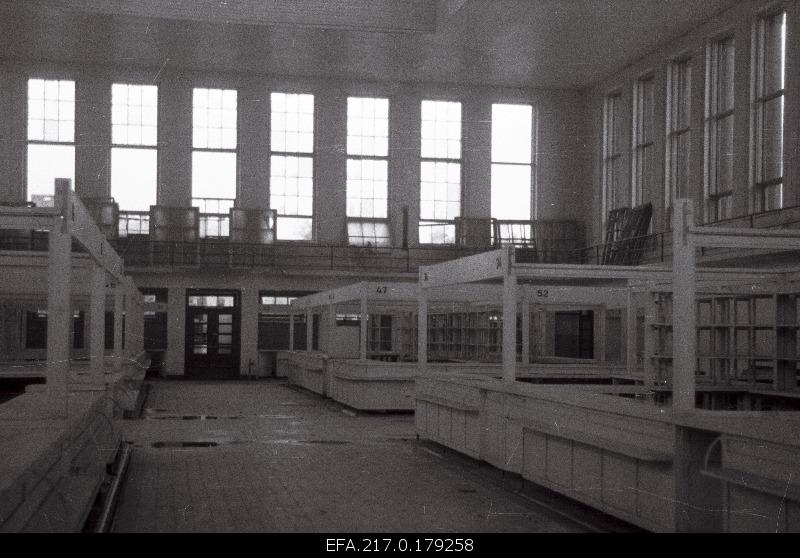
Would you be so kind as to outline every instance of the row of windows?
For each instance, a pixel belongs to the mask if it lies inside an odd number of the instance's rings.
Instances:
[[[389,245],[390,239],[388,222],[389,162],[389,98],[348,97],[347,101],[346,211],[350,244]],[[314,209],[314,95],[273,92],[271,96],[270,159],[270,207],[277,211],[277,233],[280,240],[312,240]],[[192,164],[192,204],[201,210],[200,236],[217,237],[229,235],[228,212],[235,203],[237,188],[237,140],[238,102],[236,90],[197,88],[193,89]],[[454,243],[455,237],[454,220],[462,213],[462,110],[460,102],[422,100],[421,105],[420,162],[420,209],[419,238],[421,243]],[[157,198],[157,86],[113,83],[111,115],[111,193],[122,211],[147,211]],[[53,177],[74,178],[74,81],[30,79],[29,84],[28,199],[42,205],[52,203]],[[533,108],[529,105],[493,104],[492,111],[491,175],[492,179],[491,213],[496,219],[530,221],[533,154]]]
[[[783,145],[786,39],[786,12],[779,12],[757,19],[753,35],[754,48],[751,96],[751,160],[750,185],[752,194],[750,209],[754,213],[783,207]],[[735,40],[732,35],[707,42],[705,55],[704,178],[704,220],[710,222],[732,217],[734,172]],[[694,62],[690,57],[670,61],[667,70],[666,101],[664,203],[667,219],[674,198],[690,196],[691,94]],[[631,206],[641,204],[646,194],[654,191],[652,181],[656,163],[654,146],[654,78],[652,74],[637,78],[633,88],[630,197]],[[625,202],[622,180],[625,162],[623,141],[621,92],[616,91],[606,96],[604,106],[604,142],[602,198],[602,215],[604,220],[609,210],[622,206]]]

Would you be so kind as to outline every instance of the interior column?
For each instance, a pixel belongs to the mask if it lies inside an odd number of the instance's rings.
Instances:
[[[61,217],[55,217],[54,226],[49,233],[47,321],[47,392],[51,408],[59,408],[66,412],[70,352],[71,310],[70,300],[71,284],[71,237],[68,231],[68,227]]]
[[[694,226],[693,204],[687,199],[676,200],[672,223],[673,233],[673,316],[680,319],[673,319],[673,411],[694,411],[695,403],[696,340],[697,336],[696,326],[695,277],[696,266],[694,246],[689,237],[688,229]]]
[[[517,305],[516,293],[517,291],[517,277],[509,273],[504,276],[503,289],[503,331],[502,338],[503,346],[502,350],[503,370],[503,381],[513,382],[516,378],[516,327]]]

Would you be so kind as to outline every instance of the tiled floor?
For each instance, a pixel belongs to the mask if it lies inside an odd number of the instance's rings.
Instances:
[[[294,389],[282,382],[194,382],[162,381],[152,383],[146,419],[125,422],[124,438],[136,443],[113,527],[116,532],[193,531],[300,531],[323,532],[383,531],[464,532],[580,532],[581,527],[538,506],[506,488],[478,464],[416,441],[412,415],[357,415],[331,401]]]

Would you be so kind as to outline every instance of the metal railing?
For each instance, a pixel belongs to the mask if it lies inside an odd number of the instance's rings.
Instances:
[[[118,233],[120,237],[127,237],[133,235],[148,235],[150,227],[150,213],[147,211],[120,211],[118,219]]]
[[[415,272],[420,265],[427,265],[473,254],[480,251],[446,247],[432,247],[404,249],[396,248],[382,248],[334,245],[313,245],[293,243],[260,244],[238,243],[208,239],[197,242],[174,242],[132,238],[120,239],[112,244],[123,258],[128,268],[145,267],[185,267],[272,268],[284,270],[307,269],[354,271]]]
[[[640,256],[640,263],[666,262],[671,256],[671,229],[646,235],[617,241],[610,243],[601,243],[592,245],[579,250],[579,262],[585,264],[603,264],[603,255],[607,248],[611,246],[632,251]],[[703,223],[699,224],[700,227],[726,227],[760,229],[769,229],[784,228],[795,229],[800,228],[800,205],[788,207]],[[700,248],[700,256],[722,251],[722,249]]]
[[[369,247],[281,242],[270,244],[232,242],[228,240],[208,238],[193,242],[156,241],[132,231],[140,230],[137,225],[127,227],[128,234],[110,242],[129,267],[197,267],[201,266],[242,268],[265,267],[288,270],[312,269],[354,271],[416,272],[419,266],[437,263],[485,251],[493,247],[472,248],[455,245],[427,245],[407,249],[387,247]],[[524,242],[516,251],[517,261],[528,263],[555,263],[602,264],[607,245],[602,243],[575,249],[561,249],[538,245],[526,246]],[[800,228],[800,205],[707,223],[700,226],[727,226],[755,228]],[[634,250],[640,263],[666,262],[671,256],[671,230],[613,242],[616,248]],[[45,251],[49,248],[47,231],[7,231],[0,231],[0,250],[13,251]],[[144,212],[120,212],[120,219],[141,219],[148,214]],[[701,254],[706,255],[715,250],[704,250]]]

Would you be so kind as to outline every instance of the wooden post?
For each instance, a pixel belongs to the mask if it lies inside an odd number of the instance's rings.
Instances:
[[[627,295],[626,318],[626,368],[628,377],[632,379],[636,376],[637,361],[636,355],[637,323],[637,309],[635,297],[632,288],[628,286]]]
[[[51,408],[62,410],[66,417],[67,407],[67,388],[69,369],[71,320],[72,316],[70,300],[71,286],[71,237],[66,223],[59,217],[55,217],[53,229],[49,232],[47,323],[47,386],[48,400]]]
[[[335,343],[336,335],[336,308],[334,304],[330,304],[328,307],[328,329],[326,337],[326,343],[325,352],[329,355],[336,353]]]
[[[101,267],[95,265],[91,270],[90,317],[89,353],[90,357],[90,374],[93,382],[102,382],[104,375],[105,327],[106,271]]]
[[[420,286],[418,294],[418,368],[420,373],[424,373],[427,368],[427,362],[428,358],[427,345],[428,331],[427,333],[428,319],[428,291]]]
[[[516,296],[517,286],[517,278],[508,271],[504,276],[503,287],[503,327],[502,340],[503,380],[509,382],[514,382],[516,378],[516,326],[517,304]]]
[[[368,312],[366,296],[362,295],[360,301],[360,358],[363,362],[367,360],[368,324]]]
[[[306,351],[311,352],[313,348],[313,309],[306,309]]]
[[[289,351],[294,352],[294,313],[290,312],[289,317]]]
[[[523,295],[522,306],[521,328],[522,330],[522,363],[524,367],[530,363],[530,327],[531,323],[530,316],[530,302],[527,289]]]
[[[122,286],[119,282],[115,282],[114,289],[114,350],[113,354],[114,360],[114,370],[118,372],[121,371],[123,359],[123,351],[122,346],[123,334],[122,330],[123,326],[124,298],[124,294]]]
[[[673,392],[673,410],[677,412],[693,411],[695,407],[696,342],[697,338],[696,322],[695,279],[696,267],[694,246],[689,237],[688,229],[694,226],[693,206],[690,200],[686,199],[676,200],[672,223],[673,233],[673,376],[672,380]]]
[[[594,337],[595,345],[594,357],[597,361],[606,362],[607,333],[607,309],[605,304],[603,304],[598,306],[594,314],[595,318],[596,332]]]
[[[656,306],[653,292],[647,291],[645,302],[645,311],[643,327],[643,345],[644,386],[655,386],[658,380],[656,373],[656,362],[652,357],[656,351],[656,333],[653,325],[656,320]]]

